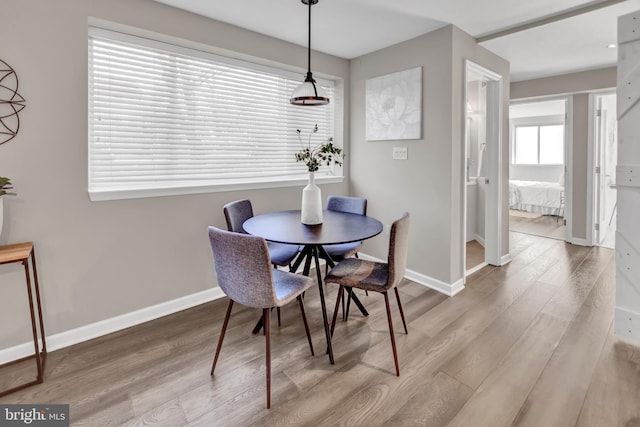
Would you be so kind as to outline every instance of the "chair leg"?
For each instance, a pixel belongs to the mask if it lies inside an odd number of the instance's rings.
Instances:
[[[280,307],[277,307],[277,315],[278,323],[278,327],[281,327],[281,312]]]
[[[347,298],[346,309],[345,311],[344,304],[344,295],[343,298],[343,320],[347,321],[348,319],[349,311],[352,298],[353,289],[347,291]]]
[[[305,313],[302,297],[299,295],[297,298],[300,308],[306,334],[311,352],[311,355],[314,356],[314,351],[312,342],[308,325],[307,319]]]
[[[263,309],[263,319],[265,332],[266,346],[265,352],[266,354],[266,387],[267,409],[271,408],[270,407],[271,375],[271,359],[270,336],[270,310],[270,308]]]
[[[402,306],[399,294],[397,287],[394,288],[395,292],[396,298],[401,316],[405,332],[405,334],[408,334],[408,331]]]
[[[211,375],[213,375],[218,359],[226,331],[228,324],[234,301],[230,299],[229,302],[225,318],[223,324],[218,342],[216,351],[213,362],[211,371]]]
[[[394,335],[393,324],[390,309],[388,293],[383,291],[383,293],[385,300],[386,310],[388,319],[390,336],[392,347],[393,353],[396,372],[396,375],[399,376],[399,367],[395,339]]]
[[[340,306],[340,302],[344,291],[344,287],[340,284],[337,297],[333,315],[332,320],[330,332],[331,337],[332,337],[334,332],[337,315]]]

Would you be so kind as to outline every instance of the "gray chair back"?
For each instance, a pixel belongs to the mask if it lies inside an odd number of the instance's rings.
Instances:
[[[388,261],[389,275],[387,288],[395,287],[400,283],[404,276],[406,269],[408,253],[408,244],[410,215],[406,211],[399,220],[394,221],[391,227],[390,235]]]
[[[228,230],[239,233],[246,233],[242,226],[246,220],[254,216],[251,201],[247,199],[242,199],[226,204],[223,208]]]
[[[365,198],[344,196],[336,196],[332,195],[327,198],[327,210],[364,215],[366,215],[367,209],[367,199]]]
[[[222,230],[212,226],[208,227],[210,241],[213,254],[215,269],[219,286],[230,299],[243,305],[256,308],[267,308],[275,306],[277,302],[274,284],[272,268],[266,241],[260,237]]]

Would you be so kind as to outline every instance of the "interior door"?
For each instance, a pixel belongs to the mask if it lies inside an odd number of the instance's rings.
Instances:
[[[595,144],[594,163],[595,167],[594,176],[594,241],[596,245],[611,247],[615,247],[615,218],[617,207],[616,176],[617,154],[617,131],[616,108],[616,94],[601,95],[596,97]]]

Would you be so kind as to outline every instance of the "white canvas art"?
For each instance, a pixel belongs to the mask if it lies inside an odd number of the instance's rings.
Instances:
[[[369,79],[366,82],[366,137],[368,141],[384,140],[421,139],[422,119],[421,105],[422,95],[422,66],[407,70]]]

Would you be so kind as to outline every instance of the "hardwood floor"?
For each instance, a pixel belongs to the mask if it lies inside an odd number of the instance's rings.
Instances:
[[[253,425],[374,426],[640,426],[640,349],[615,338],[612,333],[615,288],[614,251],[598,247],[588,248],[520,233],[511,233],[511,263],[501,268],[487,266],[469,277],[466,289],[451,299],[405,279],[400,289],[410,334],[396,332],[401,376],[395,377],[383,300],[380,295],[360,296],[372,315],[365,319],[354,309],[347,322],[338,321],[334,337],[335,366],[323,354],[324,340],[317,291],[307,293],[305,302],[317,356],[311,356],[296,303],[282,309],[282,327],[272,324],[272,409],[266,410],[265,395],[264,338],[250,333],[259,310],[235,307],[214,377],[208,375],[227,302],[223,299],[49,354],[44,383],[1,398],[2,403],[70,403],[72,425],[245,426]],[[22,376],[19,366],[0,372],[4,381]],[[328,287],[327,305],[332,308],[337,289]],[[391,298],[395,326],[401,325],[394,298]]]
[[[531,215],[530,217],[522,216],[528,214],[528,212],[510,211],[509,221],[509,227],[510,231],[557,239],[565,240],[565,227],[563,223],[563,219],[555,216],[547,215]]]
[[[485,251],[484,247],[477,240],[473,240],[466,243],[466,271],[470,270],[479,265],[485,263]]]

